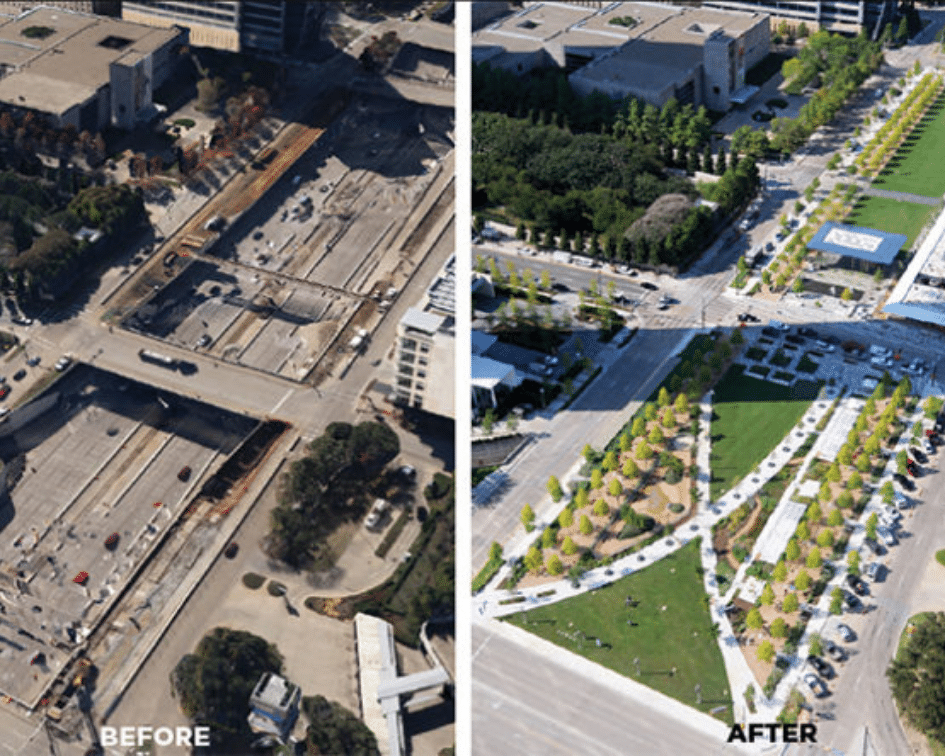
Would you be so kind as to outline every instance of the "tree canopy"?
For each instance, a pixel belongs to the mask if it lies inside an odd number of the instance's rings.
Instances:
[[[281,673],[284,661],[276,647],[260,637],[248,632],[218,626],[201,639],[194,653],[185,655],[172,671],[171,680],[183,712],[197,723],[206,724],[227,734],[250,734],[246,719],[249,713],[249,696],[264,672]]]
[[[378,756],[379,751],[375,735],[357,716],[337,702],[328,700],[321,695],[310,697],[304,697],[302,701],[302,709],[309,721],[305,738],[306,756],[345,754],[352,756]]]
[[[916,623],[915,631],[908,639],[887,671],[893,695],[900,709],[915,727],[940,743],[945,743],[945,651],[945,613],[937,612]]]

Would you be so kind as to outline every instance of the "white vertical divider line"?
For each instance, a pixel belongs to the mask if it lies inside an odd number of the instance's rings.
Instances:
[[[456,276],[455,434],[456,548],[456,598],[455,621],[456,640],[455,679],[456,753],[465,756],[471,754],[471,602],[470,598],[471,574],[471,460],[470,429],[471,417],[469,384],[471,371],[471,291],[470,287],[471,251],[471,3],[457,2],[455,6],[455,124],[456,178],[455,182]]]

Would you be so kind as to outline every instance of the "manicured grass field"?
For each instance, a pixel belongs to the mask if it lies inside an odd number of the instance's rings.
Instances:
[[[731,700],[721,652],[711,630],[710,616],[703,602],[705,594],[699,573],[699,544],[697,540],[641,571],[605,587],[553,604],[509,617],[509,621],[545,639],[705,712],[720,706],[727,707],[715,716],[732,724]],[[696,683],[702,687],[702,704],[696,705],[694,690]],[[579,643],[561,633],[572,635],[580,630],[586,638]],[[639,604],[629,609],[625,604],[629,595]],[[634,657],[639,659],[641,675],[637,678]],[[603,647],[598,648],[594,640],[599,638]],[[636,626],[627,625],[627,619],[632,619]]]
[[[905,248],[911,248],[919,232],[932,215],[938,212],[940,208],[888,199],[883,197],[866,196],[860,198],[844,222],[848,224],[873,228],[892,233],[902,233],[908,237]]]
[[[911,136],[890,161],[883,173],[874,180],[873,184],[887,190],[907,192],[930,197],[941,197],[945,192],[945,174],[940,167],[939,158],[945,151],[945,109],[942,96],[931,107],[922,123],[913,131]]]
[[[817,395],[822,382],[798,381],[789,388],[744,375],[742,366],[734,364],[714,388],[713,403],[711,473],[711,495],[714,500],[732,487],[736,478],[741,479],[756,467],[782,440],[803,414]]]

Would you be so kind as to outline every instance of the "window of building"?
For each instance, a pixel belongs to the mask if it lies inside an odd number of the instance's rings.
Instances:
[[[426,372],[422,370],[418,370],[416,376],[417,374],[417,378],[421,379],[426,378]]]
[[[412,339],[407,339],[405,338],[401,340],[401,348],[408,350],[416,350],[417,346],[417,342]]]
[[[412,367],[408,365],[404,364],[400,364],[398,367],[398,373],[409,376],[413,375],[414,371]]]
[[[417,383],[414,387],[416,391],[420,392],[424,391],[425,387],[424,384]]]
[[[428,360],[427,359],[423,357],[419,357],[417,360],[418,364],[422,366],[426,366],[428,364]]]
[[[400,352],[399,359],[404,362],[410,363],[414,363],[416,357],[414,353],[410,352]]]
[[[424,354],[425,354],[429,353],[431,347],[427,344],[421,344],[420,347],[420,352]]]
[[[403,377],[399,378],[398,377],[397,386],[409,389],[412,385],[412,381],[410,378]]]

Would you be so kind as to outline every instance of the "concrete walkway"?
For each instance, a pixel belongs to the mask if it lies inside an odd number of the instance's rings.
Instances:
[[[916,204],[921,204],[936,207],[942,205],[942,198],[929,197],[905,192],[885,190],[870,185],[863,189],[863,195],[878,197]]]

